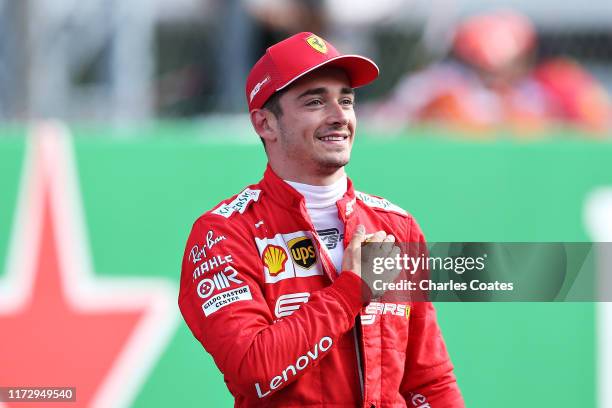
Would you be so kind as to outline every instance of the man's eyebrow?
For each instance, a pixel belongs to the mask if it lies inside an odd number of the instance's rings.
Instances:
[[[318,87],[320,88],[315,88],[309,89],[305,91],[298,96],[298,100],[299,99],[306,96],[313,95],[325,95],[325,94],[329,93],[328,89],[324,87]],[[354,91],[352,88],[348,87],[343,87],[340,92],[343,94],[354,95]]]

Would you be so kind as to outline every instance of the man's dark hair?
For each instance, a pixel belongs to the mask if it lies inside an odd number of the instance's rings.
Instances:
[[[280,105],[280,97],[285,93],[285,89],[279,91],[274,93],[264,104],[262,108],[268,110],[273,113],[276,118],[280,118],[283,114],[282,109]]]
[[[277,119],[281,117],[283,113],[280,104],[280,97],[285,93],[287,88],[281,90],[274,93],[264,104],[262,108],[267,110],[273,113],[273,114]],[[266,147],[264,138],[260,138],[264,146],[264,150]]]

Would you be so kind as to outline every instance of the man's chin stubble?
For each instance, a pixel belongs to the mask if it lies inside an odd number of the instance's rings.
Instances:
[[[349,163],[349,159],[332,159],[328,160],[322,160],[317,164],[319,164],[319,168],[322,174],[332,174],[345,166]]]

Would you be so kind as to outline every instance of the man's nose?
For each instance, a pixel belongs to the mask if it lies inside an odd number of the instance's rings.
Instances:
[[[345,126],[349,123],[349,113],[348,109],[339,102],[334,102],[328,105],[328,112],[327,121],[329,124]]]

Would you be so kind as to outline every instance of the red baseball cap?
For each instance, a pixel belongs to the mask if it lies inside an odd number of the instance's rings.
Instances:
[[[365,57],[357,55],[344,55],[339,53],[334,46],[320,37],[310,32],[300,32],[268,48],[266,52],[251,69],[246,84],[246,95],[249,112],[262,107],[269,98],[276,92],[288,86],[296,80],[314,70],[323,66],[334,66],[343,69],[348,75],[351,87],[355,88],[366,85],[376,79],[379,73],[377,65],[371,60]]]

